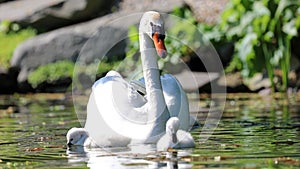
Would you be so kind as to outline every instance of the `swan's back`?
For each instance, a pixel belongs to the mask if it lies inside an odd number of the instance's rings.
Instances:
[[[172,75],[170,74],[166,74],[162,76],[161,75],[162,87],[164,92],[164,96],[169,109],[170,115],[172,117],[178,117],[180,121],[180,129],[184,129],[182,130],[188,131],[190,126],[190,120],[189,105],[188,100],[186,94],[178,80]]]
[[[156,130],[154,121],[149,121],[149,113],[147,113],[147,103],[144,97],[137,92],[133,87],[122,78],[120,74],[114,71],[110,71],[106,76],[94,83],[93,88],[88,105],[87,116],[85,127],[90,134],[91,137],[97,144],[107,146],[113,146],[117,145],[121,146],[125,146],[129,143],[131,139],[142,140],[152,140],[152,136],[156,142],[162,133],[156,131]]]

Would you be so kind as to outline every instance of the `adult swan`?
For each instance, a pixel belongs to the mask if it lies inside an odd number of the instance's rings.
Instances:
[[[87,118],[85,128],[93,140],[100,146],[126,146],[130,140],[136,140],[142,143],[156,143],[159,138],[164,134],[167,120],[172,116],[178,116],[183,130],[188,130],[189,126],[189,115],[188,104],[186,96],[177,80],[171,75],[164,75],[161,80],[157,62],[157,55],[164,59],[167,55],[167,52],[164,43],[165,34],[164,29],[164,24],[160,14],[153,11],[148,11],[142,16],[139,27],[139,36],[140,48],[146,94],[145,96],[141,95],[132,85],[124,80],[118,72],[114,71],[108,72],[106,76],[100,79],[94,83],[87,110]]]

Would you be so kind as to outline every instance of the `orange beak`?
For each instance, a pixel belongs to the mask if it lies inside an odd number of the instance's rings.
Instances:
[[[161,58],[165,58],[167,55],[167,51],[164,44],[164,39],[160,38],[158,33],[156,31],[153,35],[153,39],[154,43],[157,53]]]

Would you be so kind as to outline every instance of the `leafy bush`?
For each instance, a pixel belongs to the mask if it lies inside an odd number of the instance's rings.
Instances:
[[[231,0],[227,7],[222,14],[222,19],[218,27],[219,31],[227,41],[231,41],[235,42],[235,52],[233,61],[231,64],[231,68],[236,67],[242,70],[243,77],[250,77],[256,73],[261,72],[266,69],[270,80],[271,81],[273,90],[275,90],[274,73],[275,68],[280,68],[282,72],[282,86],[277,87],[282,90],[286,90],[288,83],[288,73],[290,68],[291,46],[291,39],[298,35],[300,24],[300,1],[290,0],[247,0],[249,1],[241,0]]]
[[[200,38],[198,33],[197,26],[196,28],[197,23],[192,13],[188,8],[184,7],[185,8],[175,8],[172,12],[171,14],[176,16],[179,17],[178,20],[174,20],[175,22],[169,30],[167,30],[167,37],[165,41],[168,51],[168,52],[171,57],[168,57],[164,60],[160,61],[164,63],[169,62],[175,65],[181,60],[189,60],[193,51],[191,50],[194,50],[200,47],[199,38]]]
[[[175,64],[184,57],[190,57],[192,52],[191,49],[195,49],[201,45],[205,44],[207,40],[217,47],[225,43],[234,43],[235,48],[234,52],[234,56],[230,64],[226,69],[227,72],[236,70],[241,71],[244,78],[250,77],[259,72],[267,71],[273,89],[286,90],[288,83],[288,73],[290,69],[291,47],[291,39],[298,36],[300,24],[300,0],[290,0],[231,0],[222,14],[220,22],[216,25],[208,25],[204,23],[197,23],[192,15],[191,11],[187,8],[175,8],[172,14],[184,19],[180,22],[176,23],[171,29],[167,31],[168,35],[165,41],[169,53],[173,57],[169,57],[165,60],[159,60],[160,66],[164,66],[164,62],[170,62]],[[138,29],[133,27],[128,33],[137,35],[130,38],[129,49],[126,56],[132,57],[138,50]],[[275,87],[274,78],[274,70],[279,68],[282,72],[282,85],[278,84]],[[192,27],[191,24],[196,26],[197,28],[205,37],[201,37],[197,36],[197,30]],[[170,35],[179,38],[180,42],[170,38]],[[182,45],[182,42],[189,44],[187,45]]]
[[[196,25],[198,29],[205,37],[201,37],[198,41],[210,41],[216,48],[225,43],[234,43],[235,47],[234,56],[230,64],[226,69],[227,73],[236,70],[241,71],[244,78],[252,77],[255,74],[259,72],[267,71],[273,89],[286,90],[288,83],[288,73],[290,68],[291,46],[291,39],[298,36],[300,24],[300,1],[290,0],[231,0],[225,10],[223,11],[220,22],[216,25],[210,25],[203,23],[196,23],[188,8],[179,8],[174,10],[172,14],[174,14]],[[193,38],[195,33],[191,27],[188,27],[181,23],[181,25],[176,25],[172,31],[177,31],[178,33],[174,35],[181,38],[184,38],[189,41],[196,42]],[[181,57],[190,53],[180,48],[172,41],[169,46],[175,46],[174,51],[170,50],[175,57],[177,52]],[[275,87],[274,78],[274,73],[275,69],[281,69],[282,73],[282,85],[278,84]],[[183,34],[186,37],[179,37]]]
[[[38,67],[37,69],[29,74],[28,81],[35,89],[41,83],[46,81],[50,83],[55,81],[61,78],[65,77],[67,78],[68,77],[72,78],[73,75],[74,63],[70,61],[65,61],[60,61],[53,63],[48,64],[43,66]]]
[[[14,23],[12,23],[8,21],[2,21],[0,25],[0,44],[1,48],[0,53],[0,66],[7,68],[9,67],[9,63],[15,49],[20,43],[27,39],[36,35],[36,31],[34,29],[30,28],[25,29],[21,29],[20,26]]]

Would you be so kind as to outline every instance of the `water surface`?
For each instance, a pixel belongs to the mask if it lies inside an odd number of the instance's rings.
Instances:
[[[67,148],[65,134],[71,127],[81,127],[75,113],[70,95],[66,94],[38,94],[36,95],[17,95],[0,97],[0,168],[100,168],[126,168],[205,168],[300,168],[300,96],[296,94],[286,95],[261,96],[254,94],[228,94],[225,108],[218,126],[209,139],[203,142],[197,142],[197,148],[166,152],[155,152],[155,147],[151,145],[121,148],[101,149],[85,149],[81,147],[76,147]],[[203,109],[196,113],[202,126],[209,112],[204,108],[210,105],[214,105],[218,108],[217,103],[210,104],[216,102],[210,99],[209,95],[202,95],[199,103]],[[201,127],[191,131],[195,140],[202,138]]]

